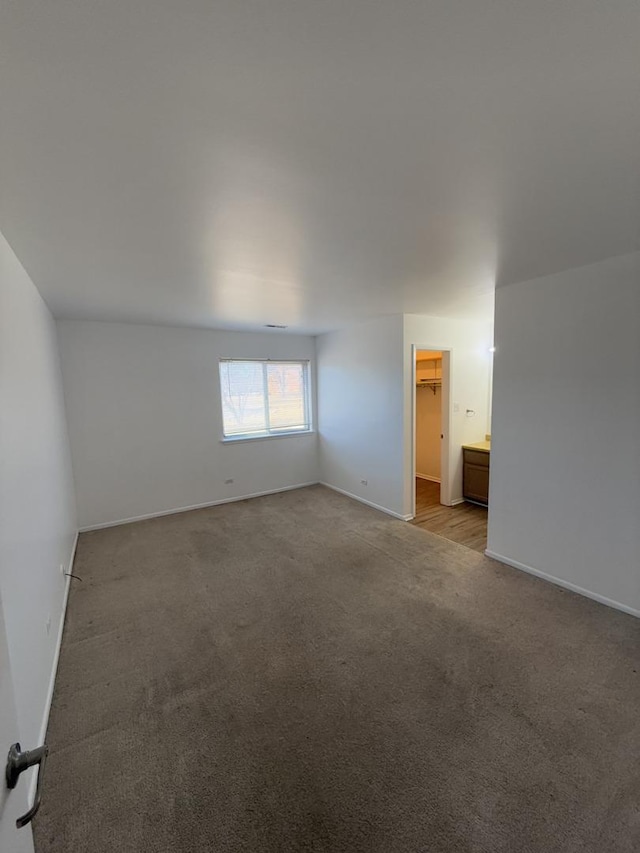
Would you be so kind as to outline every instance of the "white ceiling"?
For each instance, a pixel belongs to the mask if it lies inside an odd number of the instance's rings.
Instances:
[[[243,328],[276,322],[317,333],[369,315],[405,312],[465,317],[490,308],[492,288],[640,248],[640,3],[631,0],[194,0],[5,0],[0,17],[0,227],[57,316]]]

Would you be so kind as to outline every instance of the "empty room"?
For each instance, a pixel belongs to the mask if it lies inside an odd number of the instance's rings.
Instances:
[[[0,5],[0,727],[4,772],[0,798],[0,853],[635,853],[640,841],[640,14],[637,0],[458,0],[270,0],[6,1]]]

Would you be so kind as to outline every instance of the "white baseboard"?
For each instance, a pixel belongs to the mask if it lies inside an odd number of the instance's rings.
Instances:
[[[397,513],[387,508],[365,499],[359,496],[325,482],[321,481],[320,484],[330,489],[355,500],[377,510],[401,520],[408,521],[414,517],[411,514],[405,515]]]
[[[640,617],[640,611],[596,593],[532,567],[487,549],[485,549],[485,555],[509,566],[525,572],[566,589],[577,593],[600,603],[636,617]]]
[[[317,480],[307,482],[270,490],[222,499],[186,506],[159,511],[137,516],[80,527],[79,532],[83,533],[146,520],[190,511],[274,494],[319,484]]]
[[[65,572],[65,585],[53,659],[40,733],[37,746],[45,743],[55,684],[60,654],[71,579],[69,576],[72,572],[78,540],[78,533],[76,532]],[[38,772],[34,767],[29,784],[29,802],[32,803],[34,799]]]
[[[464,498],[459,498],[457,499],[453,499],[450,504],[450,506],[456,506],[466,502]]]
[[[416,472],[415,476],[417,478],[440,484],[441,482],[441,478],[430,475],[418,473]]]

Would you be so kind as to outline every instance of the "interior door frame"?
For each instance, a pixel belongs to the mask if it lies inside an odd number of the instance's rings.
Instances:
[[[417,365],[417,353],[422,350],[442,352],[441,436],[441,468],[440,501],[442,505],[451,506],[451,472],[450,461],[452,457],[451,412],[451,376],[452,348],[428,344],[412,344],[411,387],[411,467],[412,483],[411,518],[416,516],[416,418],[417,414],[416,395]]]

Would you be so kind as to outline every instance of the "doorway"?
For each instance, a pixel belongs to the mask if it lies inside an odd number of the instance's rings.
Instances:
[[[416,516],[418,506],[416,483],[421,483],[421,491],[437,494],[437,502],[446,505],[451,505],[450,468],[450,385],[451,353],[448,349],[430,346],[414,345],[412,349],[413,421],[412,462],[411,468],[414,482],[412,510],[412,517]]]
[[[416,393],[415,416],[415,455],[416,497],[416,512],[420,510],[421,494],[437,495],[437,502],[440,503],[440,490],[442,478],[442,451],[443,433],[442,418],[443,352],[439,350],[417,350],[415,358],[415,383]]]
[[[431,532],[480,552],[486,549],[487,521],[487,509],[460,499],[453,501],[451,492],[452,464],[462,453],[453,454],[451,444],[451,350],[415,345],[413,349],[413,477],[413,524]]]

